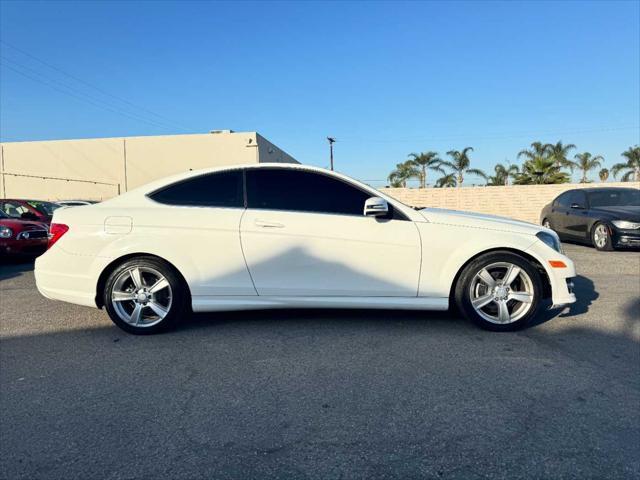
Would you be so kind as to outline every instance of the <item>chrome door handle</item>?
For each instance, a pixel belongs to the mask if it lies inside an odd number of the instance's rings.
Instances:
[[[274,222],[265,221],[257,219],[254,222],[255,225],[259,227],[266,228],[284,228],[284,225],[280,223]]]

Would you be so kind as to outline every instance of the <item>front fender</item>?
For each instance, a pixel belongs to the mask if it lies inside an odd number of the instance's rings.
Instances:
[[[443,224],[426,223],[418,224],[423,242],[423,250],[421,274],[419,289],[419,296],[432,297],[448,297],[455,279],[458,273],[468,260],[484,252],[503,248],[525,252],[538,240],[535,236],[518,233],[508,233],[481,228]]]

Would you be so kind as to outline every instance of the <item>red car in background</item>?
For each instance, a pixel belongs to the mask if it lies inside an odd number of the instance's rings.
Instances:
[[[24,220],[10,217],[5,214],[0,209],[0,259],[3,257],[21,257],[30,256],[34,257],[41,254],[46,250],[48,241],[48,224],[41,222]]]
[[[61,206],[51,202],[35,200],[9,199],[0,199],[0,211],[10,218],[43,222],[47,224],[51,222],[53,211]]]

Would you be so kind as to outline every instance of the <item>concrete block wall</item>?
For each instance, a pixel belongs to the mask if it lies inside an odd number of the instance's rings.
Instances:
[[[577,188],[604,187],[623,187],[640,188],[640,182],[608,182],[606,183],[545,185],[529,185],[478,187],[444,188],[384,188],[379,190],[388,195],[414,207],[429,207],[468,211],[503,216],[538,224],[540,213],[543,207],[564,191]]]

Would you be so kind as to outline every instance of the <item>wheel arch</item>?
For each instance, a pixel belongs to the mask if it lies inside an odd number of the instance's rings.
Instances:
[[[462,273],[469,264],[480,256],[490,253],[502,252],[506,252],[518,255],[530,261],[536,268],[540,274],[543,286],[543,298],[551,298],[552,292],[551,282],[548,273],[539,261],[533,256],[519,249],[506,247],[497,247],[484,250],[475,254],[464,262],[464,263],[457,271],[451,284],[449,295],[450,306],[454,305],[455,291],[456,287]]]
[[[162,261],[171,267],[178,275],[183,283],[188,299],[188,305],[191,306],[191,293],[190,288],[184,276],[174,264],[161,256],[144,252],[136,252],[123,255],[113,260],[103,268],[98,278],[95,291],[95,302],[98,308],[104,308],[103,296],[103,292],[107,280],[110,274],[121,264],[131,259],[138,257],[153,258]]]

